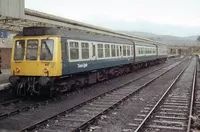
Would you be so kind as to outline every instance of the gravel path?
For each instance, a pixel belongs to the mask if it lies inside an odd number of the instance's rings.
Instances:
[[[153,104],[151,103],[156,101],[166,90],[176,77],[179,73],[188,63],[188,61],[183,64],[176,67],[176,68],[169,72],[165,75],[161,77],[153,83],[151,84],[146,88],[140,92],[135,96],[127,101],[122,105],[107,114],[102,116],[101,119],[100,119],[86,130],[85,131],[104,132],[132,132],[128,129],[127,125],[131,125],[132,120],[137,117],[137,114],[144,110],[145,106],[149,105],[147,104]]]

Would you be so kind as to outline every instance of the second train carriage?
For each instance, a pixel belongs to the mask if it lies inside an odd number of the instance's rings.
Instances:
[[[150,62],[156,62],[166,59],[163,48],[159,49],[158,45],[154,43],[130,39],[119,38],[110,36],[99,35],[73,31],[69,30],[68,31],[55,28],[41,27],[27,27],[29,28],[24,28],[22,33],[14,37],[14,42],[12,50],[11,67],[11,72],[13,75],[9,78],[13,91],[18,95],[35,94],[40,95],[44,93],[52,95],[51,94],[56,91],[64,92],[70,89],[97,82],[97,81],[101,81],[113,76],[118,76],[124,73],[129,73],[136,64],[141,66]]]

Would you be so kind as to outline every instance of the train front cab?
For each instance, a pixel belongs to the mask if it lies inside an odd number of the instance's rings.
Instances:
[[[60,37],[52,36],[43,36],[41,37],[35,36],[33,37],[15,37],[12,49],[11,66],[11,70],[12,76],[10,76],[9,81],[11,84],[13,90],[16,94],[21,96],[27,94],[27,93],[34,94],[40,94],[41,88],[45,89],[49,83],[50,84],[52,82],[52,78],[57,76],[61,76],[62,67],[61,58],[61,54],[60,50],[61,48],[60,41],[61,43]]]

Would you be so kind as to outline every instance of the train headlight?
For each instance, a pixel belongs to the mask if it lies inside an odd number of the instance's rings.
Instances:
[[[44,70],[44,73],[48,73],[48,69],[46,67]]]
[[[16,73],[19,73],[20,72],[20,68],[17,67],[16,69]]]

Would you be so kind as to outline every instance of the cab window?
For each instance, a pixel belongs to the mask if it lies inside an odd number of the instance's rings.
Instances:
[[[27,43],[26,58],[26,60],[37,60],[38,52],[38,40],[28,40]]]
[[[53,52],[54,44],[54,40],[50,39],[46,40],[47,39],[42,39],[41,42],[41,49],[40,60],[53,60]]]
[[[23,60],[24,58],[25,45],[25,41],[23,40],[17,40],[15,43],[14,56],[14,60]]]

